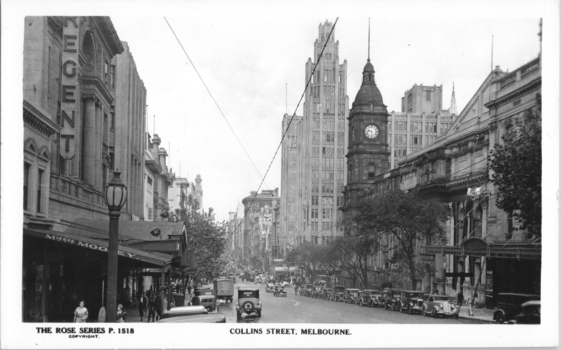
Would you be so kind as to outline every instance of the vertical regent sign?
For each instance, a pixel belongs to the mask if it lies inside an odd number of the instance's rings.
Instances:
[[[61,145],[60,149],[61,155],[64,159],[69,160],[75,156],[75,147],[76,143],[75,136],[75,127],[78,96],[78,66],[79,36],[79,17],[64,17],[63,34],[62,73],[61,110],[61,116],[60,120],[61,124]]]

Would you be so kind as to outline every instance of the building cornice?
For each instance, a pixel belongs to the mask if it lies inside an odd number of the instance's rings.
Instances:
[[[54,134],[60,132],[60,127],[49,118],[45,114],[28,102],[29,101],[23,100],[23,112],[24,124],[29,126],[33,129],[36,130],[45,136],[49,137]]]
[[[530,82],[519,88],[511,92],[504,96],[488,102],[485,106],[489,109],[497,108],[517,98],[541,87],[541,75]]]

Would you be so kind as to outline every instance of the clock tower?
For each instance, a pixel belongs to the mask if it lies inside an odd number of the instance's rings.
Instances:
[[[349,133],[347,155],[347,165],[348,173],[345,191],[345,209],[351,209],[356,204],[361,192],[368,190],[375,176],[387,172],[389,168],[389,151],[387,135],[388,113],[381,94],[374,80],[374,68],[369,57],[363,71],[362,85],[352,105],[349,116]]]

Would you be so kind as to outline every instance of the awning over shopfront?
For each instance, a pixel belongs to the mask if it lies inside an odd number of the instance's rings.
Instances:
[[[120,243],[128,247],[136,249],[140,249],[145,252],[169,254],[173,256],[172,265],[176,267],[185,267],[189,266],[190,262],[187,249],[187,234],[185,226],[183,222],[162,222],[140,221],[119,221],[119,239]],[[68,228],[66,232],[77,235],[99,239],[108,235],[109,221],[99,220],[80,219],[72,223],[67,223]]]
[[[100,240],[70,233],[47,230],[38,230],[24,229],[24,234],[35,237],[61,243],[65,243],[70,245],[99,251],[107,253],[108,251],[108,241]],[[119,245],[118,248],[118,255],[125,258],[141,261],[158,267],[166,267],[171,264],[172,256],[165,254],[159,254],[151,253],[130,247]]]
[[[460,246],[425,246],[423,253],[426,254],[433,254],[465,256],[474,256],[496,258],[531,259],[541,260],[541,244],[531,245],[533,244],[517,244],[507,245],[496,245],[479,238],[469,238],[463,242]]]

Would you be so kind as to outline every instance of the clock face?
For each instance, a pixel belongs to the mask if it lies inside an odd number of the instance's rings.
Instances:
[[[370,124],[365,127],[365,134],[367,138],[372,139],[376,138],[377,137],[379,132],[377,126],[373,125],[374,124]]]

